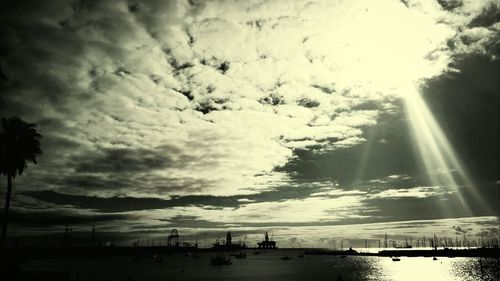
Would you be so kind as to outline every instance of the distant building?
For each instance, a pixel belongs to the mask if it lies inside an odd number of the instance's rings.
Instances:
[[[269,237],[268,233],[266,231],[265,235],[264,240],[260,242],[257,243],[259,248],[270,248],[272,249],[277,248],[276,243],[277,245],[276,241],[270,240]]]
[[[173,229],[172,228],[171,233],[167,238],[167,246],[172,247],[179,247],[180,245],[180,236],[178,233],[177,229]]]
[[[213,244],[213,249],[220,250],[228,251],[237,250],[244,248],[246,248],[246,244],[244,242],[242,243],[232,243],[232,236],[231,232],[227,232],[226,235],[226,240],[219,241],[221,240],[219,239],[216,240],[216,243]]]
[[[167,238],[167,247],[184,248],[195,248],[199,247],[197,241],[194,245],[188,242],[183,241],[182,237],[179,234],[178,230],[173,228]],[[150,246],[154,245],[153,244],[152,242]]]

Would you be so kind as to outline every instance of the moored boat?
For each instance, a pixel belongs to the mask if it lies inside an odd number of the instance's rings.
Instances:
[[[225,256],[218,255],[211,258],[211,264],[214,265],[232,265],[231,258],[227,256]]]

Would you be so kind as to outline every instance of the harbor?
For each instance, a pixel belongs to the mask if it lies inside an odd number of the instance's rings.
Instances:
[[[256,280],[303,280],[310,278],[317,280],[422,280],[414,279],[423,269],[429,276],[430,280],[468,280],[472,276],[480,276],[481,280],[496,280],[500,275],[500,248],[494,244],[486,244],[479,248],[415,247],[367,248],[353,248],[339,249],[278,247],[278,243],[265,231],[262,240],[252,245],[246,245],[246,236],[242,242],[233,243],[232,233],[228,231],[225,239],[217,238],[212,247],[199,247],[197,242],[193,243],[185,242],[178,229],[173,229],[167,237],[168,243],[162,246],[151,243],[142,244],[137,241],[131,246],[92,247],[84,246],[42,247],[8,248],[9,255],[12,259],[10,277],[14,280],[52,280],[56,281],[89,280],[156,280],[200,280]],[[98,237],[93,229],[92,238],[97,241]],[[64,242],[68,242],[66,235]],[[467,274],[461,275],[464,270]]]
[[[385,257],[369,255],[349,255],[343,259],[340,255],[313,255],[307,254],[302,258],[298,257],[305,251],[301,249],[286,249],[287,255],[290,259],[283,259],[283,249],[262,251],[259,255],[254,255],[252,249],[242,250],[247,254],[247,258],[241,259],[236,258],[229,253],[223,257],[228,263],[215,264],[211,262],[214,256],[221,253],[210,250],[200,250],[190,256],[183,253],[171,253],[162,255],[162,261],[158,262],[153,259],[144,259],[138,260],[129,255],[123,254],[115,256],[103,256],[97,259],[76,257],[70,258],[35,259],[29,261],[22,266],[24,271],[17,280],[115,280],[119,281],[138,280],[281,280],[399,280],[423,280],[418,278],[425,277],[429,280],[470,280],[470,276],[483,278],[473,280],[497,280],[499,269],[498,258],[461,257],[449,258],[439,258],[435,260],[431,257],[401,257],[400,261],[395,262],[389,257]]]

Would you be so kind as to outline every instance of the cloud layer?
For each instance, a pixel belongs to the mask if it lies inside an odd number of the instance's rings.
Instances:
[[[250,224],[259,221],[301,223],[313,220],[317,222],[367,218],[379,208],[366,201],[405,198],[423,198],[451,194],[446,188],[433,186],[385,186],[391,190],[327,188],[302,184],[286,166],[298,158],[300,151],[321,153],[353,147],[366,142],[366,130],[377,125],[382,115],[391,115],[399,111],[398,99],[405,95],[405,87],[453,71],[453,61],[472,54],[481,54],[497,60],[493,53],[498,45],[498,4],[493,1],[402,1],[385,0],[381,1],[166,1],[145,2],[125,1],[64,1],[43,5],[35,1],[2,8],[0,58],[1,115],[15,114],[37,124],[44,137],[44,155],[38,166],[16,181],[16,188],[26,193],[40,190],[64,195],[101,198],[141,198],[167,200],[190,196],[234,197],[235,205],[212,208],[210,202],[181,206],[166,205],[164,209],[139,213],[152,220],[187,216],[235,224],[242,218]],[[252,196],[298,186],[306,191],[295,197],[259,199]]]

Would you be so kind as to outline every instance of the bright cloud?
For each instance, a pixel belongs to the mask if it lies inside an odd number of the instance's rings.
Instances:
[[[383,112],[390,112],[395,108],[394,98],[403,95],[406,85],[444,73],[455,55],[483,52],[498,31],[498,23],[486,24],[476,18],[491,5],[489,1],[465,1],[455,8],[445,9],[435,1],[360,1],[189,1],[129,4],[124,1],[99,2],[77,5],[65,3],[56,8],[2,18],[2,31],[10,34],[4,44],[9,52],[0,60],[7,97],[2,98],[9,114],[25,113],[25,118],[38,124],[44,136],[45,155],[37,169],[29,170],[30,176],[21,178],[21,189],[55,189],[65,193],[110,197],[120,196],[169,198],[173,195],[212,195],[223,196],[255,194],[292,183],[288,174],[275,170],[289,162],[295,149],[335,149],[354,146],[365,141],[363,134],[366,128],[377,124],[377,117]],[[311,198],[272,202],[253,202],[241,199],[241,206],[230,210],[205,209],[196,207],[168,210],[169,214],[194,214],[231,223],[261,220],[263,211],[267,221],[305,222],[314,217],[318,220],[334,220],[349,216],[363,217],[361,193],[330,190],[315,194]],[[385,191],[374,196],[387,197],[426,197],[436,192],[432,187],[416,187],[408,190]],[[378,105],[375,109],[362,109],[363,105],[372,102]],[[327,196],[338,196],[343,200],[335,200]]]
[[[316,196],[304,199],[297,199],[267,202],[250,203],[244,202],[240,206],[233,208],[220,208],[212,206],[194,206],[178,207],[167,210],[142,211],[136,213],[150,220],[154,223],[157,220],[166,220],[180,216],[193,216],[197,218],[216,223],[220,222],[232,224],[245,223],[281,223],[285,224],[290,223],[319,222],[334,222],[349,219],[366,218],[368,211],[362,203],[362,197],[356,194],[348,195],[336,198],[332,198]]]
[[[434,196],[447,194],[451,194],[455,192],[454,186],[447,187],[439,186],[430,186],[426,187],[420,186],[419,187],[415,187],[407,189],[390,189],[374,194],[370,195],[371,198],[402,198],[406,197],[411,198],[425,198],[430,196]]]

